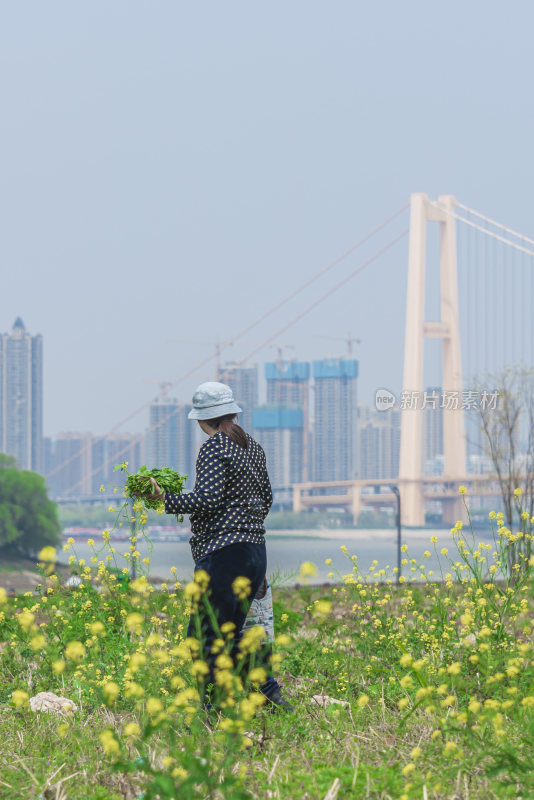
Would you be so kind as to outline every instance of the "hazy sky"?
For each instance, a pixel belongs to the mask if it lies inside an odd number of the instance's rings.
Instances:
[[[16,3],[0,2],[1,191],[0,196],[2,283],[0,298],[0,330],[7,331],[20,314],[30,332],[43,334],[45,353],[45,433],[86,429],[101,434],[152,396],[158,388],[145,379],[173,381],[211,351],[207,342],[228,338],[408,200],[411,192],[448,193],[529,235],[534,233],[532,210],[534,120],[532,36],[534,13],[529,2],[295,2],[145,2],[110,0]],[[296,349],[286,352],[307,360],[344,353],[344,342],[320,337],[359,336],[360,395],[368,401],[377,386],[401,387],[407,247],[405,238],[388,256],[365,271],[277,340]],[[388,240],[389,233],[351,257],[229,350],[227,357],[238,360]],[[195,385],[213,374],[206,366],[174,390],[180,400],[188,400]],[[269,347],[253,357],[258,363],[276,356]],[[126,429],[141,430],[147,419],[140,414]],[[407,224],[407,216],[390,230],[392,236]]]

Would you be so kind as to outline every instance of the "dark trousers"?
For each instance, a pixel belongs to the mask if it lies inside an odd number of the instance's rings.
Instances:
[[[266,545],[238,542],[221,548],[200,558],[195,565],[195,570],[204,570],[210,577],[208,594],[210,603],[218,622],[219,627],[227,622],[232,622],[235,626],[233,645],[230,655],[236,660],[239,653],[238,647],[242,634],[242,628],[252,600],[263,583],[266,572]],[[214,640],[219,637],[208,614],[200,605],[199,612],[202,634],[204,642],[204,657],[209,666],[210,672],[206,682],[215,682],[214,673],[216,655],[211,652]],[[233,581],[240,576],[249,578],[252,590],[246,600],[240,600],[235,594],[232,588]],[[279,686],[274,677],[269,676],[265,684],[259,688],[268,698]],[[188,636],[197,638],[196,618],[192,616],[188,628]],[[269,674],[269,664],[263,663],[256,666],[263,666]]]

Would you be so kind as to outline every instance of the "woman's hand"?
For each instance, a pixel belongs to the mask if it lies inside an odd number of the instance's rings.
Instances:
[[[150,481],[152,485],[152,493],[148,496],[152,500],[165,500],[165,492],[159,485],[153,477],[150,477]]]

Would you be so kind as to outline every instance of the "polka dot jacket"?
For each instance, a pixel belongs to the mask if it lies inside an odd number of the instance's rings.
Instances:
[[[267,471],[265,454],[261,446],[247,434],[248,448],[243,448],[220,431],[208,439],[201,447],[197,458],[195,487],[192,492],[179,495],[168,493],[165,499],[165,512],[171,514],[190,514],[191,526],[193,535],[190,540],[193,558],[196,562],[203,556],[225,546],[239,542],[263,544],[265,531],[264,520],[272,503],[272,491]]]

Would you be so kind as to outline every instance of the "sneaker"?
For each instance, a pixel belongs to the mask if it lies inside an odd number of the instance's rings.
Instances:
[[[291,713],[295,711],[294,706],[289,703],[283,696],[279,688],[276,688],[267,698],[268,702],[265,707],[270,711],[283,710]],[[272,704],[269,707],[268,703]]]

